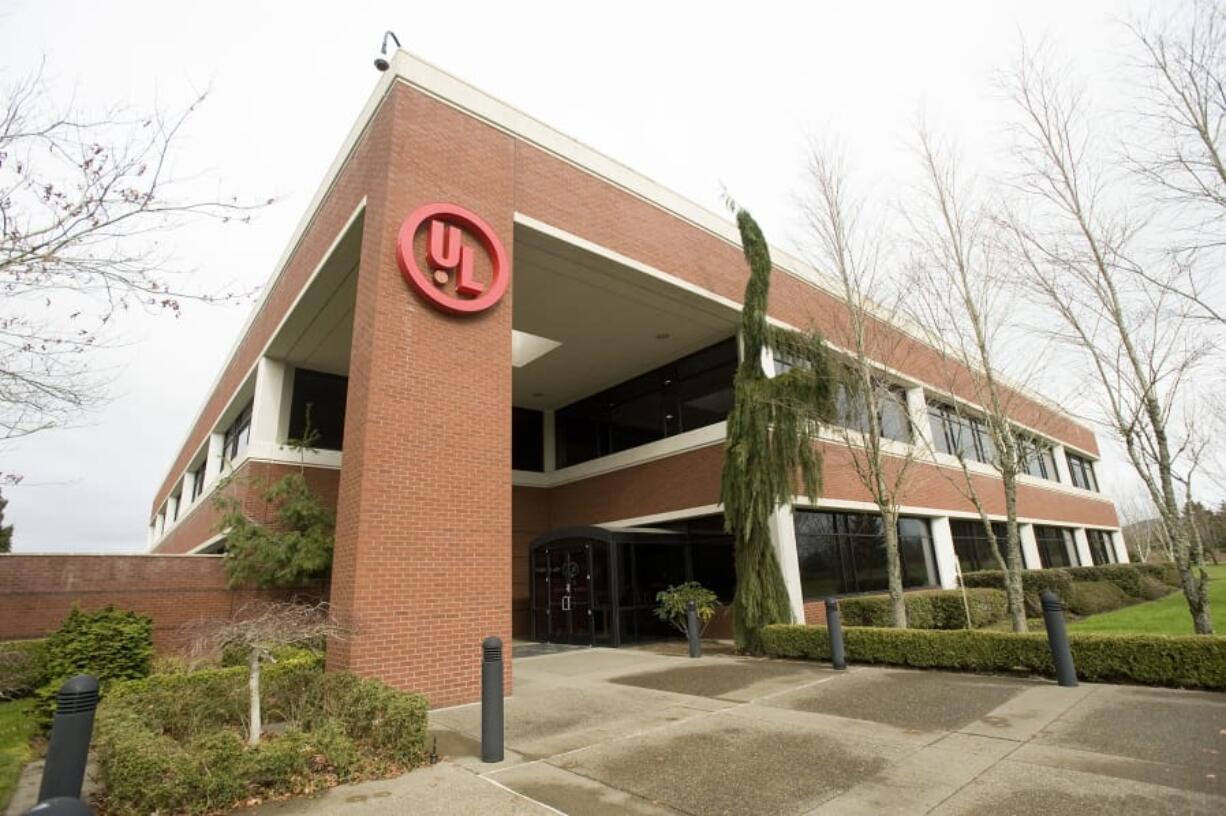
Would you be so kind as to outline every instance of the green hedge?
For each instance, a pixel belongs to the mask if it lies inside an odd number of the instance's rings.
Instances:
[[[383,775],[418,764],[425,758],[428,704],[422,696],[396,691],[378,681],[339,672],[323,672],[322,655],[310,654],[267,665],[262,672],[262,704],[267,722],[286,722],[287,731],[247,748],[241,736],[247,703],[247,669],[239,667],[160,675],[113,684],[99,711],[95,742],[108,813],[129,816],[156,812],[207,813],[227,810],[242,799],[314,792],[327,784]]]
[[[1051,675],[1054,671],[1046,635],[967,630],[951,631],[847,627],[844,631],[846,654],[849,661],[927,668],[938,668],[984,672],[1027,672]],[[1226,637],[1095,634],[1069,634],[1073,657],[1079,678],[1089,682],[1118,681],[1160,686],[1226,689]],[[768,656],[784,658],[829,659],[829,638],[825,626],[775,625],[764,628],[762,638]]]
[[[43,684],[46,673],[46,639],[31,639],[0,642],[0,700],[16,698],[26,696]]]
[[[87,674],[96,676],[105,689],[111,682],[145,677],[150,672],[152,653],[152,620],[145,616],[109,606],[99,610],[85,611],[74,607],[58,629],[46,639],[46,661],[43,685],[37,691],[44,715],[49,718],[55,707],[55,696],[64,682],[76,675]]]
[[[1072,607],[1092,595],[1099,601],[1105,601],[1108,596],[1104,591],[1081,592],[1073,588],[1079,584],[1108,582],[1119,588],[1118,604],[1097,611],[1108,611],[1138,600],[1152,600],[1170,593],[1170,588],[1179,586],[1178,576],[1172,564],[1113,564],[1108,565],[1027,570],[1021,572],[1028,616],[1041,615],[1040,596],[1043,591],[1049,590],[1055,593],[1071,611],[1077,612]],[[965,573],[962,581],[966,587],[1004,589],[1004,574],[994,570]]]
[[[962,590],[937,590],[904,593],[908,627],[920,629],[964,629],[967,624]],[[839,599],[843,623],[849,626],[889,627],[891,623],[890,598],[884,594]],[[966,589],[966,605],[970,608],[972,627],[986,626],[1004,619],[1007,615],[1007,597],[1003,590],[987,588]]]
[[[1117,609],[1136,601],[1138,597],[1131,597],[1122,590],[1118,584],[1103,580],[1101,581],[1083,581],[1075,582],[1066,590],[1065,599],[1069,611],[1081,617]]]

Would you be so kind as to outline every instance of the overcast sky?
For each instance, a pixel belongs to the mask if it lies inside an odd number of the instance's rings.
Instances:
[[[1117,22],[1144,5],[1119,2],[1044,2],[671,3],[295,2],[56,2],[52,0],[0,1],[0,84],[32,71],[43,58],[56,91],[87,106],[179,109],[207,86],[211,96],[192,122],[177,159],[180,171],[201,173],[222,191],[280,200],[248,227],[195,226],[173,236],[176,258],[205,285],[240,286],[264,283],[378,76],[371,64],[384,29],[394,29],[405,48],[708,207],[718,209],[723,186],[756,214],[773,242],[787,245],[799,237],[795,201],[801,191],[807,137],[832,134],[847,146],[851,160],[887,183],[909,167],[908,144],[918,110],[973,154],[988,161],[999,138],[1000,109],[990,79],[1016,49],[1019,35],[1052,37],[1069,51],[1097,94],[1110,99],[1118,93],[1124,34]],[[134,315],[122,327],[122,344],[102,360],[114,374],[113,399],[78,428],[37,435],[0,451],[0,471],[24,473],[23,485],[5,490],[17,551],[142,551],[151,499],[250,308],[189,304],[180,319]]]

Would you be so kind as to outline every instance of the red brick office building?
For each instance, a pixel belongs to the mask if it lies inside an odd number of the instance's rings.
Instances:
[[[477,693],[479,643],[484,636],[616,646],[658,634],[649,607],[659,587],[693,577],[730,598],[735,576],[717,499],[725,424],[737,354],[738,311],[747,274],[734,225],[430,65],[400,51],[379,83],[324,180],[153,499],[150,548],[159,553],[218,552],[225,544],[209,499],[223,473],[274,475],[304,466],[311,485],[336,507],[338,526],[330,599],[355,633],[329,647],[329,663],[428,694],[435,706],[471,701]],[[887,424],[897,444],[922,450],[902,506],[903,560],[908,586],[953,586],[958,562],[964,570],[989,566],[949,446],[962,443],[987,461],[970,386],[950,361],[899,326],[880,323],[874,329],[897,339],[895,358],[881,363],[898,388]],[[1018,393],[1016,421],[1034,436],[1036,455],[1018,493],[1027,567],[1124,559],[1115,506],[1101,493],[1093,467],[1099,451],[1092,431],[1039,397]],[[879,523],[840,443],[821,437],[827,449],[824,497],[779,508],[773,529],[796,617],[825,595],[878,590],[884,586]],[[820,328],[837,348],[845,328],[844,307],[821,274],[777,252],[770,316],[783,325]],[[992,513],[1003,514],[1003,493],[990,465],[982,464],[975,477]],[[303,455],[284,444],[301,433],[308,404],[321,440]]]

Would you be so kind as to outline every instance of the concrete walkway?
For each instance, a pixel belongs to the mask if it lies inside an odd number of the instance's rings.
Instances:
[[[1049,681],[859,667],[838,674],[818,664],[715,656],[698,660],[644,651],[594,649],[516,660],[514,695],[507,702],[507,760],[490,766],[479,762],[479,707],[465,706],[431,712],[431,722],[444,762],[394,780],[337,788],[318,800],[267,806],[260,813],[295,814],[455,813],[512,814],[952,814],[1137,815],[1226,813],[1226,695],[1103,685],[1061,689]]]

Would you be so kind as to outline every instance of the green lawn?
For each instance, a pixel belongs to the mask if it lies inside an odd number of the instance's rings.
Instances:
[[[1182,591],[1177,590],[1163,599],[1135,605],[1085,618],[1068,626],[1071,632],[1104,632],[1170,634],[1174,635],[1193,634],[1191,617]],[[1226,565],[1211,565],[1206,568],[1210,578],[1209,591],[1211,608],[1215,631],[1218,635],[1226,635]]]
[[[34,715],[35,699],[27,699],[0,703],[0,811],[6,809],[22,768],[29,757],[28,749],[30,740],[37,730]]]

